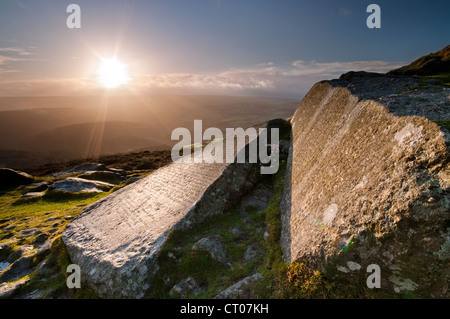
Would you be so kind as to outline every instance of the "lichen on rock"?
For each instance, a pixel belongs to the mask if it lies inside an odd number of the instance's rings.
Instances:
[[[448,282],[450,278],[447,256],[449,231],[448,225],[450,206],[449,184],[450,180],[448,132],[433,121],[450,121],[448,94],[435,80],[431,80],[361,72],[350,72],[337,80],[318,82],[305,97],[292,118],[292,145],[288,161],[285,189],[281,205],[282,213],[282,230],[281,241],[284,259],[291,262],[304,257],[331,278],[352,284],[364,284],[368,274],[365,269],[372,263],[381,266],[382,289],[389,293],[412,293],[418,296],[449,297]]]

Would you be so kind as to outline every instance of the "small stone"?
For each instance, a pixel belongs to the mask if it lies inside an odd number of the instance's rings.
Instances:
[[[210,253],[211,258],[225,264],[227,263],[227,258],[226,254],[225,249],[222,243],[219,241],[217,236],[213,236],[215,237],[203,238],[201,239],[194,244],[192,248],[195,251],[202,251],[200,250],[206,251]]]
[[[345,267],[341,266],[337,266],[337,270],[345,273],[347,273],[350,271]]]
[[[259,273],[257,273],[253,275],[245,278],[233,285],[224,290],[214,297],[213,299],[242,299],[247,298],[249,297],[249,293],[248,291],[250,286],[253,282],[262,278],[262,275]]]
[[[169,252],[168,255],[168,257],[172,259],[176,259],[176,256],[171,252]]]
[[[250,245],[247,249],[244,255],[244,262],[249,263],[255,261],[262,253],[262,252],[258,247],[254,245]]]
[[[20,198],[32,198],[43,197],[45,194],[45,192],[30,192],[25,194]]]
[[[171,297],[175,297],[173,296],[178,295],[182,298],[184,298],[189,291],[193,292],[194,294],[198,293],[200,289],[195,280],[192,276],[189,276],[189,277],[181,281],[177,284],[173,286],[169,293]]]
[[[243,239],[247,237],[247,234],[238,227],[236,226],[234,227],[233,227],[231,231],[234,235],[240,239]]]
[[[352,261],[348,261],[347,264],[348,268],[352,271],[360,270],[361,269],[361,265],[357,263]]]

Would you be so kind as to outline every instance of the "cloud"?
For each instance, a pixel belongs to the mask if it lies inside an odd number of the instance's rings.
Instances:
[[[32,54],[31,53],[23,49],[15,47],[8,47],[6,48],[0,48],[0,52],[8,52],[17,54],[21,56],[28,55]]]
[[[0,76],[3,74],[15,72],[20,72],[20,70],[15,69],[11,69],[10,66],[16,62],[31,60],[28,58],[24,58],[24,56],[28,56],[32,54],[26,50],[20,48],[14,47],[7,47],[5,48],[0,48]],[[7,67],[5,68],[1,67],[3,66]]]
[[[262,67],[272,66],[275,64],[272,62],[265,62],[267,63],[263,63],[257,64],[257,66]]]
[[[14,1],[17,3],[20,8],[27,10],[31,10],[28,6],[27,8],[24,4],[23,6],[23,3],[19,0]]]
[[[304,63],[305,65],[305,61],[301,60],[297,60],[297,61],[292,62],[292,66],[297,67],[295,68],[299,68],[303,67]]]
[[[340,16],[344,18],[347,18],[351,16],[352,15],[352,11],[349,9],[343,8],[339,8],[339,12],[338,10]]]
[[[134,76],[128,85],[121,92],[164,94],[217,94],[240,95],[261,95],[279,97],[301,98],[318,81],[336,78],[349,71],[366,71],[383,73],[400,66],[403,64],[383,61],[318,62],[314,61],[306,62],[302,60],[297,60],[290,63],[288,68],[280,68],[269,62],[254,68],[234,69],[214,74],[175,73],[152,75],[144,75]],[[95,94],[103,91],[103,89],[95,78],[77,78],[73,79],[46,79],[23,81],[0,81],[0,95],[62,95]]]
[[[323,80],[337,78],[342,74],[351,71],[366,71],[383,73],[400,66],[402,64],[382,61],[361,61],[321,63],[314,61],[308,62],[298,60],[291,63],[291,67],[287,69],[282,69],[271,64],[264,68],[234,69],[217,74],[210,75],[192,74],[166,74],[135,77],[131,84],[135,89],[142,90],[150,89],[154,92],[162,92],[173,93],[180,92],[185,93],[190,92],[200,93],[223,94],[268,95],[274,96],[297,97],[304,96],[314,83]]]

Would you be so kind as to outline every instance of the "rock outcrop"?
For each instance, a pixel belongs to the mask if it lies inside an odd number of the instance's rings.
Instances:
[[[390,71],[389,74],[408,76],[414,76],[412,75],[422,76],[433,75],[450,72],[450,44],[440,51],[424,56],[416,60],[408,65],[395,70]]]
[[[99,163],[85,163],[69,168],[65,170],[50,174],[48,177],[61,177],[75,174],[79,173],[83,173],[87,175],[93,175],[95,171],[100,177],[102,173],[109,178],[113,177],[118,178],[126,178],[126,171],[122,169],[111,168],[107,168],[106,165]]]
[[[65,192],[74,193],[87,192],[100,193],[108,190],[115,186],[109,183],[79,178],[70,177],[60,181],[56,182],[48,188],[50,191],[59,192]]]
[[[170,165],[162,168],[142,179],[117,191],[88,207],[67,227],[62,236],[72,262],[80,266],[82,274],[82,280],[94,289],[97,294],[106,298],[142,298],[150,288],[149,284],[152,277],[158,269],[156,257],[166,241],[170,231],[178,229],[189,229],[192,225],[202,222],[208,217],[223,213],[233,205],[261,179],[260,163],[206,163],[186,163],[178,161]],[[207,250],[212,247],[203,241],[197,245],[199,249],[203,247]],[[248,145],[243,149],[248,154]]]
[[[34,180],[32,176],[26,173],[7,168],[0,168],[0,188],[7,188],[16,187],[20,185],[24,185],[31,184]]]
[[[281,243],[285,260],[291,262],[299,259],[306,260],[310,266],[322,271],[330,278],[338,279],[351,285],[366,285],[367,267],[373,263],[381,268],[381,288],[388,293],[402,293],[425,297],[449,297],[448,283],[450,278],[449,256],[450,236],[449,220],[450,200],[449,131],[432,121],[450,121],[450,88],[441,85],[439,81],[351,71],[337,80],[319,82],[311,89],[299,106],[292,119],[292,145],[288,161],[287,175],[282,203],[282,230]]]

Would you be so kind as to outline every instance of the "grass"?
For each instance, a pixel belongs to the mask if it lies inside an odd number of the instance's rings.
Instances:
[[[0,230],[0,242],[14,241],[0,254],[0,259],[3,260],[26,245],[33,245],[37,237],[42,234],[52,240],[50,254],[47,258],[48,275],[40,275],[37,266],[45,256],[33,258],[32,264],[35,268],[29,276],[30,281],[18,289],[17,294],[25,294],[36,290],[42,296],[51,291],[55,294],[69,298],[88,298],[96,296],[87,286],[79,290],[69,290],[66,285],[67,270],[70,260],[61,238],[61,234],[72,218],[77,217],[84,207],[108,195],[114,190],[100,194],[77,194],[67,198],[65,194],[55,194],[36,199],[20,199],[25,190],[16,190],[0,196],[0,220],[7,220],[7,226]],[[39,233],[33,236],[25,235],[21,231],[33,230]]]
[[[300,260],[290,263],[283,261],[281,247],[279,243],[281,234],[281,216],[280,205],[283,189],[286,164],[283,160],[280,164],[280,171],[275,175],[274,188],[274,193],[265,211],[265,222],[269,235],[266,241],[266,255],[258,270],[263,276],[262,280],[258,281],[253,288],[252,294],[254,298],[271,299],[303,299],[307,298],[320,299],[356,299],[391,298],[396,296],[387,296],[382,292],[370,289],[364,284],[356,285],[352,282],[337,282],[332,280],[316,269],[310,267],[307,260]]]
[[[435,122],[440,125],[447,129],[449,132],[450,130],[450,120],[436,120]]]
[[[309,266],[307,260],[298,260],[292,263],[283,262],[280,244],[281,228],[281,218],[280,206],[286,169],[286,161],[281,161],[278,173],[269,177],[273,186],[273,194],[264,210],[253,207],[246,207],[247,218],[241,216],[239,204],[224,214],[212,217],[186,231],[176,230],[170,233],[164,246],[157,256],[159,269],[150,282],[151,288],[145,297],[158,299],[177,298],[181,296],[170,294],[171,287],[190,276],[194,278],[200,288],[196,293],[189,291],[182,297],[204,299],[211,298],[238,281],[257,272],[262,274],[263,278],[254,283],[249,292],[251,298],[366,298],[380,298],[387,297],[375,290],[370,290],[364,285],[355,286],[354,283],[332,281],[319,271]],[[99,298],[86,284],[80,289],[68,289],[66,285],[67,267],[71,262],[60,235],[72,218],[78,216],[83,208],[117,190],[121,186],[116,186],[108,192],[100,194],[78,194],[71,196],[61,193],[52,194],[36,199],[21,199],[26,190],[22,187],[0,195],[0,243],[13,241],[5,250],[0,251],[0,261],[16,252],[25,245],[33,243],[37,236],[25,236],[20,232],[34,228],[52,239],[51,249],[46,261],[47,274],[41,274],[37,268],[29,276],[30,281],[18,290],[21,295],[37,291],[42,297],[49,293],[65,298]],[[203,251],[193,251],[192,247],[200,238],[218,236],[226,251],[228,263],[224,264],[212,259],[208,253]],[[262,252],[251,262],[243,263],[243,257],[249,245],[257,246]],[[246,235],[241,236],[230,231],[236,227]],[[33,265],[38,265],[43,259],[33,260]]]
[[[30,192],[29,188],[21,187],[7,189],[0,192],[0,244],[7,243],[5,249],[0,250],[0,261],[5,261],[9,256],[9,262],[13,263],[20,255],[19,251],[25,247],[32,247],[39,235],[52,242],[48,256],[33,257],[32,264],[34,270],[26,277],[30,281],[19,288],[16,294],[24,295],[35,291],[41,297],[50,292],[53,296],[68,298],[97,298],[96,294],[86,285],[82,285],[82,289],[67,289],[66,280],[69,275],[66,271],[68,265],[71,264],[69,256],[62,241],[61,234],[72,219],[79,215],[86,206],[99,200],[125,186],[121,184],[114,187],[108,191],[101,193],[79,193],[53,192],[47,191],[43,197],[29,198],[21,198],[25,193]],[[167,156],[171,154],[163,151],[124,154],[104,157],[105,165],[117,164],[116,168],[129,166],[133,168],[151,162],[151,168],[134,172],[127,176],[145,176],[149,174],[155,169],[168,164]],[[28,172],[36,173],[35,182],[45,181],[54,182],[60,179],[45,177],[44,175],[83,163],[84,160],[68,162],[32,168]],[[37,267],[45,258],[47,274],[40,274]],[[26,255],[35,253],[40,248],[36,247],[24,254]]]
[[[263,241],[263,232],[257,230],[264,227],[264,218],[261,212],[255,211],[251,212],[248,217],[249,224],[245,223],[237,206],[225,214],[213,217],[187,231],[174,231],[169,234],[166,244],[157,257],[157,261],[160,269],[151,282],[152,289],[145,298],[171,298],[170,289],[176,284],[191,275],[202,289],[196,296],[189,292],[186,298],[211,298],[224,289],[252,273],[261,262],[262,256],[250,263],[243,263],[242,259],[248,245]],[[194,243],[203,237],[218,236],[225,248],[229,263],[225,265],[215,260],[206,252],[191,250]],[[231,232],[232,227],[237,227],[248,235],[246,238],[240,238]]]
[[[445,87],[450,87],[450,72],[443,72],[445,73],[441,73],[434,75],[424,76],[420,76],[420,78],[433,79],[437,79],[441,81],[441,85]]]

